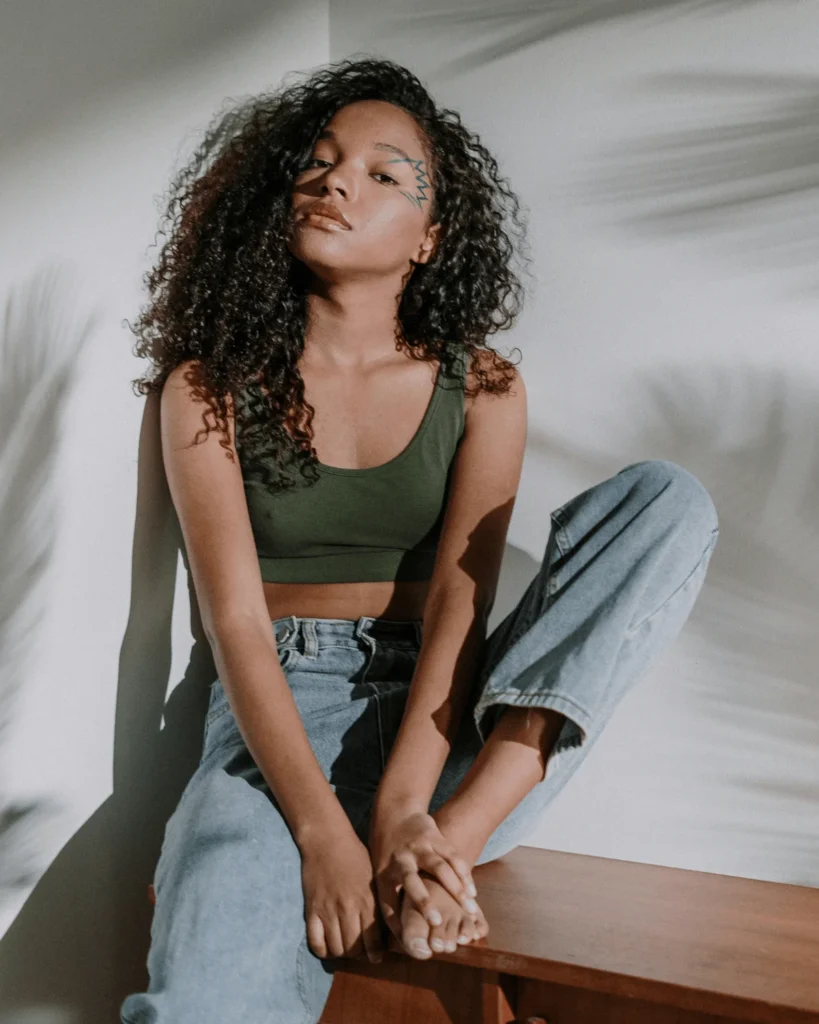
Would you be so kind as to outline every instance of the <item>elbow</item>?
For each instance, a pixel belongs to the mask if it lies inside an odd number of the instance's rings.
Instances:
[[[273,636],[273,628],[266,614],[261,614],[257,611],[248,609],[238,610],[234,609],[210,615],[206,622],[203,617],[203,629],[211,647],[222,646],[233,641],[249,635],[260,634]]]
[[[458,582],[445,581],[432,583],[428,592],[424,609],[425,616],[431,612],[437,616],[443,608],[460,607],[468,608],[474,618],[488,619],[495,601],[495,588],[483,588],[472,579]]]

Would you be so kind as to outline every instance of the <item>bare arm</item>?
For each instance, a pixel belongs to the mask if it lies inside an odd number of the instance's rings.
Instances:
[[[191,361],[176,368],[166,381],[161,400],[161,430],[163,457],[171,494],[180,521],[205,632],[213,651],[215,664],[241,733],[252,756],[278,802],[300,848],[320,834],[355,834],[314,754],[279,661],[274,632],[267,609],[234,440],[232,415],[227,419],[231,457],[218,441],[225,436],[217,427],[204,437],[203,414],[213,419],[207,405],[196,399],[185,377],[195,364]]]
[[[481,665],[486,635],[486,623],[493,604],[508,529],[521,474],[527,422],[526,391],[518,373],[507,395],[478,394],[467,414],[464,434],[454,467],[450,496],[423,618],[423,640],[399,733],[378,790],[373,818],[376,830],[380,821],[416,811],[426,811],[463,715],[464,708]]]

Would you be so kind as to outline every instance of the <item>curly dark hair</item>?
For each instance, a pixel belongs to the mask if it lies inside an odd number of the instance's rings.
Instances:
[[[514,255],[529,263],[521,205],[498,172],[498,163],[454,111],[438,108],[419,79],[406,68],[386,59],[350,57],[310,72],[306,81],[247,98],[215,115],[188,164],[173,178],[158,234],[167,236],[156,265],[143,278],[153,298],[129,327],[139,338],[133,353],[152,359],[153,369],[131,383],[138,394],[160,393],[171,370],[191,360],[187,380],[206,403],[224,435],[220,443],[227,448],[228,394],[232,399],[237,450],[245,472],[260,471],[278,488],[293,486],[283,467],[295,460],[305,477],[317,478],[311,428],[314,409],[304,398],[304,382],[296,365],[304,346],[309,270],[288,251],[293,183],[326,123],[341,108],[358,100],[377,99],[394,104],[412,116],[427,139],[433,187],[429,223],[442,223],[435,255],[411,269],[400,296],[395,346],[414,358],[440,361],[443,378],[453,377],[456,357],[466,349],[477,382],[476,391],[507,392],[515,375],[512,364],[486,345],[486,336],[512,326],[522,306],[523,289],[511,265]],[[492,353],[490,360],[476,357],[481,347]],[[507,226],[520,244],[517,251]]]

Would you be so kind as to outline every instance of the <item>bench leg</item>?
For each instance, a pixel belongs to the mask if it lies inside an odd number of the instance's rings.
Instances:
[[[514,1007],[516,1003],[516,989],[517,979],[512,975],[504,974],[493,970],[483,969],[481,975],[482,1017],[481,1024],[511,1024],[515,1015]]]

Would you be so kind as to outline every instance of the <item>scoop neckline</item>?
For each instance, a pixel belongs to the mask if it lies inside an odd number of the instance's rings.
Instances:
[[[385,470],[398,464],[405,459],[420,441],[427,428],[439,401],[441,390],[440,383],[443,365],[440,360],[432,394],[418,428],[413,436],[404,449],[391,459],[379,465],[370,467],[341,467],[331,466],[316,459],[316,464],[320,471],[337,475],[358,476],[370,474]]]

